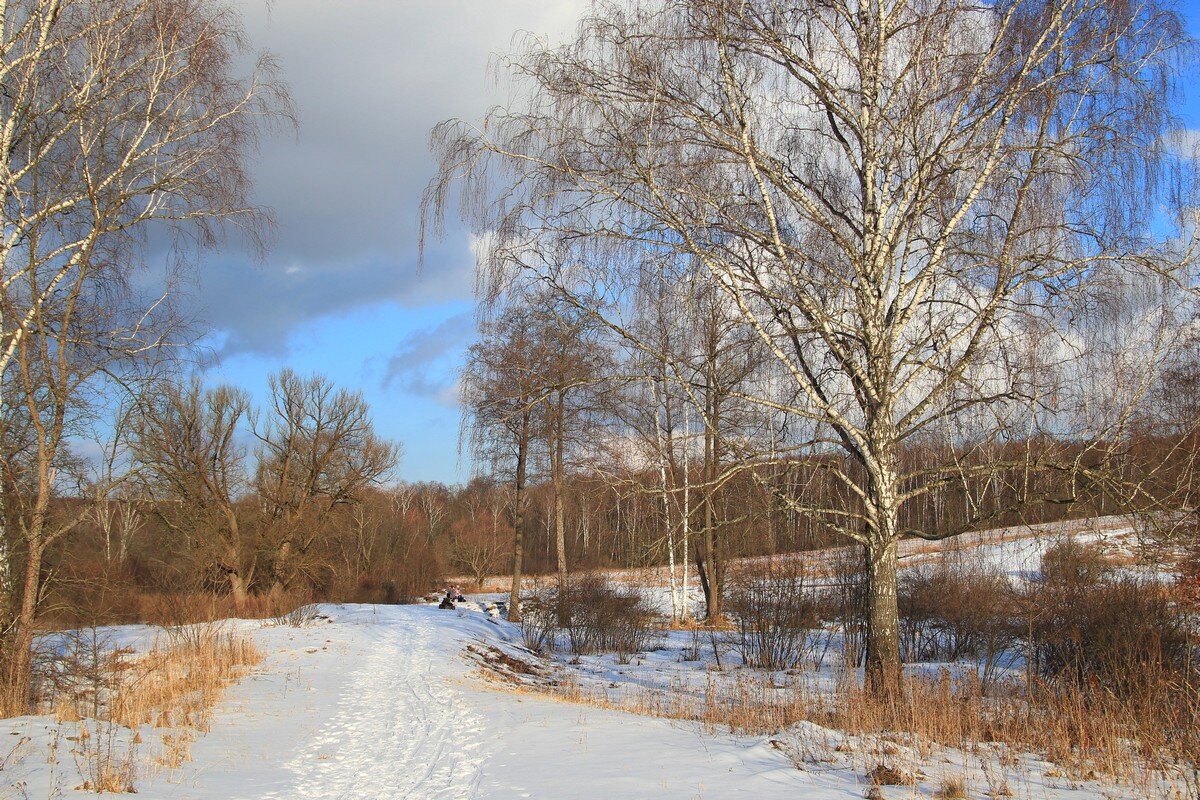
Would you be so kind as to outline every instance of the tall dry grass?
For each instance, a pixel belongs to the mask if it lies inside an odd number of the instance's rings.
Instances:
[[[818,688],[802,676],[789,686],[779,686],[769,674],[746,670],[727,676],[709,676],[703,691],[681,684],[664,691],[637,686],[584,686],[572,679],[542,689],[563,700],[658,717],[695,721],[709,729],[754,735],[774,735],[804,721],[870,741],[899,742],[927,760],[943,747],[973,754],[1001,743],[1013,754],[1034,753],[1057,765],[1063,776],[1078,781],[1101,779],[1147,789],[1158,780],[1177,786],[1179,798],[1200,798],[1200,692],[1192,686],[1162,685],[1156,693],[1122,697],[1098,687],[1001,684],[993,694],[983,694],[977,676],[955,679],[945,670],[938,678],[910,678],[896,697],[881,700],[864,689],[856,673],[847,673],[832,691]]]
[[[208,732],[212,711],[229,683],[262,660],[262,655],[250,639],[214,624],[201,624],[167,629],[164,646],[157,646],[128,663],[107,708],[109,719],[131,728],[144,724],[160,727],[192,727],[203,733]]]
[[[136,780],[147,766],[177,768],[189,759],[192,742],[210,729],[213,711],[228,685],[262,660],[262,655],[249,639],[214,622],[167,629],[149,650],[141,653],[110,646],[95,629],[58,640],[52,661],[44,666],[42,707],[55,715],[59,722],[78,725],[72,752],[84,780],[79,789],[100,792],[134,792]],[[143,740],[143,726],[159,729],[160,746],[147,747]]]

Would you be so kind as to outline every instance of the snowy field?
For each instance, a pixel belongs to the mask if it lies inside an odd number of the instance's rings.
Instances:
[[[816,786],[824,797],[861,797],[861,789],[836,774],[817,776],[800,772],[769,741],[707,736],[694,726],[562,703],[548,698],[496,690],[481,678],[465,650],[468,643],[513,646],[517,631],[479,611],[442,611],[430,606],[320,606],[320,616],[301,627],[265,627],[257,622],[234,622],[268,654],[266,661],[227,693],[209,732],[192,746],[192,760],[177,769],[147,767],[136,785],[139,796],[151,798],[256,798],[276,800],[303,798],[449,800],[456,798],[718,798],[725,797],[794,798]],[[75,789],[84,780],[71,751],[78,749],[78,723],[56,723],[48,716],[3,720],[0,735],[7,744],[2,774],[6,799],[88,796]],[[151,762],[158,731],[142,730],[142,758]]]
[[[915,785],[882,787],[883,798],[931,798],[951,780],[962,780],[969,796],[1094,800],[1143,797],[1145,790],[1071,779],[1040,758],[981,745],[969,753],[853,737],[806,722],[769,736],[738,736],[716,726],[612,710],[592,701],[628,706],[634,699],[719,696],[736,688],[744,672],[735,650],[718,648],[719,666],[706,633],[660,630],[645,651],[622,658],[612,655],[542,658],[523,649],[522,630],[484,611],[489,596],[474,596],[451,612],[429,606],[320,605],[284,621],[228,621],[223,625],[252,639],[267,658],[225,693],[208,732],[191,744],[189,761],[169,766],[164,743],[177,732],[155,728],[117,732],[109,746],[119,753],[136,751],[138,796],[150,798],[232,798],[286,800],[290,798],[452,800],[471,798],[570,800],[773,798],[825,800],[869,797],[868,771],[886,760],[915,776]],[[57,722],[49,715],[0,721],[0,799],[84,797],[85,751],[98,745],[93,722]],[[1048,542],[1011,532],[975,543],[981,554],[1015,575],[1031,569]],[[843,672],[838,661],[839,642],[832,637],[825,660],[800,671],[772,676],[780,689],[826,692]],[[123,626],[103,632],[112,644],[144,650],[158,634],[148,626]],[[1128,530],[1116,523],[1093,528],[1088,537],[1118,541]],[[569,702],[548,694],[565,686],[590,702]],[[666,592],[645,590],[662,607]],[[1171,796],[1171,785],[1158,785],[1154,795]],[[910,563],[929,556],[913,552]]]

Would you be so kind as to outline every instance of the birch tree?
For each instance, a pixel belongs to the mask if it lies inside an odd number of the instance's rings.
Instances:
[[[248,201],[248,179],[243,160],[263,121],[288,115],[288,99],[268,57],[259,58],[240,79],[235,65],[247,54],[239,19],[228,7],[211,0],[12,0],[0,3],[0,262],[0,398],[0,415],[7,419],[11,402],[24,405],[37,451],[35,481],[19,490],[6,481],[0,517],[21,526],[23,586],[5,581],[5,603],[16,606],[14,629],[4,644],[12,709],[20,711],[29,689],[29,648],[40,590],[41,558],[49,542],[66,532],[49,524],[46,509],[56,490],[56,464],[84,392],[164,342],[164,296],[133,292],[152,231],[158,242],[217,244],[225,221],[242,229],[257,246],[267,216]],[[6,577],[18,553],[0,552]]]
[[[442,169],[425,194],[426,224],[434,224],[458,186],[464,215],[488,244],[480,259],[485,277],[501,283],[517,269],[533,274],[638,346],[646,346],[626,324],[632,274],[673,254],[679,275],[699,275],[717,289],[772,358],[787,381],[740,394],[790,419],[792,454],[808,452],[849,501],[825,506],[790,496],[794,508],[861,546],[869,575],[867,677],[877,692],[893,691],[900,675],[896,587],[897,543],[905,534],[939,538],[962,530],[906,530],[903,509],[928,492],[998,470],[1056,469],[1071,474],[1063,503],[1099,480],[1094,460],[1129,420],[1128,406],[1150,383],[1144,371],[1122,380],[1122,403],[1068,405],[1089,382],[1078,353],[1090,340],[1082,328],[1110,282],[1176,280],[1191,262],[1191,242],[1174,239],[1187,191],[1187,170],[1163,154],[1179,60],[1188,40],[1177,15],[1167,3],[1094,0],[1017,0],[981,5],[960,0],[801,0],[677,0],[619,3],[597,0],[573,41],[553,48],[532,40],[507,62],[523,100],[493,112],[481,126],[447,121],[433,135]],[[937,431],[951,430],[956,458],[935,464],[906,462],[904,449]],[[986,445],[1002,435],[1076,442],[1071,448],[1029,448],[1024,459],[990,457]],[[717,444],[746,463],[764,458],[727,441]],[[1158,331],[1165,316],[1150,314],[1140,324]]]

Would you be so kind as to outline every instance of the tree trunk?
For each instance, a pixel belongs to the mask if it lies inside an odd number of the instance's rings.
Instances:
[[[42,555],[40,546],[33,540],[28,546],[20,604],[7,645],[5,656],[7,670],[5,688],[5,716],[13,716],[28,713],[32,700],[32,654]]]
[[[244,607],[248,599],[248,588],[246,579],[236,570],[230,572],[228,576],[231,594],[233,598],[236,608],[240,610]]]
[[[559,391],[554,423],[555,439],[552,458],[552,476],[555,510],[555,533],[558,589],[559,597],[565,600],[568,596],[568,574],[565,544],[565,521],[563,496],[564,488],[564,407],[563,395]],[[568,622],[568,605],[564,602],[559,602],[559,620],[561,626]]]
[[[290,535],[278,546],[272,568],[273,577],[270,593],[274,598],[280,596],[287,588],[291,580],[290,563],[293,544]],[[284,522],[290,526],[290,523]]]
[[[696,544],[695,551],[695,562],[697,570],[697,574],[706,603],[706,612],[711,606],[711,593],[708,570],[706,560],[703,538]]]
[[[0,616],[0,624],[6,623],[13,607],[13,549],[10,544],[8,518],[7,491],[7,481],[0,475]],[[0,413],[3,409],[2,397],[0,397]]]
[[[710,624],[720,621],[722,610],[721,594],[718,573],[714,528],[714,518],[711,500],[711,487],[705,494],[704,526],[702,542],[703,550],[703,557],[697,566],[701,574],[701,581],[706,603],[706,619]]]
[[[672,611],[672,622],[679,622],[682,618],[682,605],[676,571],[676,546],[671,516],[670,491],[667,473],[668,452],[664,434],[664,425],[659,415],[660,402],[657,381],[648,381],[654,401],[654,415],[663,521],[667,542],[668,566],[668,580]],[[670,430],[671,421],[670,415],[669,392],[664,391],[661,403],[663,408],[666,427]],[[687,553],[685,549],[684,558],[686,563]]]
[[[901,670],[897,587],[897,538],[891,535],[894,525],[890,529],[871,536],[865,549],[867,576],[867,619],[865,673],[866,686],[875,696],[886,697],[893,695],[900,686]]]
[[[530,412],[526,410],[522,416],[518,436],[518,454],[515,479],[514,506],[514,538],[512,568],[512,578],[508,614],[508,621],[513,622],[521,621],[520,601],[523,553],[523,535],[526,502],[525,489],[527,456],[529,432]]]
[[[867,414],[867,434],[874,447],[861,459],[867,478],[866,492],[868,524],[865,531],[866,630],[865,647],[865,684],[874,697],[885,698],[893,696],[899,688],[902,678],[897,587],[897,547],[899,538],[900,482],[900,448],[894,422],[894,413],[889,403],[884,403]],[[887,365],[889,359],[885,356],[876,360]]]
[[[250,574],[243,567],[241,556],[240,524],[235,508],[231,505],[227,505],[222,509],[229,530],[226,557],[231,592],[237,609],[241,611],[248,599],[251,577],[254,570],[253,563],[249,570]],[[283,587],[278,585],[278,574],[271,590],[272,595],[276,596]]]
[[[685,622],[690,617],[689,584],[688,566],[689,560],[689,541],[691,528],[690,473],[690,459],[689,452],[691,445],[691,438],[689,405],[684,404],[683,409],[684,418],[683,479],[683,506],[681,515],[683,564],[681,589],[682,603],[682,618]]]
[[[703,533],[704,569],[706,579],[702,581],[706,604],[706,619],[709,624],[722,622],[723,608],[723,571],[717,539],[716,518],[714,503],[716,480],[718,473],[718,450],[717,435],[720,409],[715,385],[716,381],[711,366],[706,401],[708,406],[705,424],[704,491],[704,529]],[[715,355],[710,357],[710,366],[715,360]]]

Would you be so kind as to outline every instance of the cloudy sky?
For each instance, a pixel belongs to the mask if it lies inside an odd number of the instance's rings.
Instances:
[[[571,30],[584,4],[579,0],[239,0],[247,31],[256,46],[277,55],[298,109],[299,129],[268,138],[254,165],[257,201],[274,209],[279,223],[274,246],[262,262],[235,251],[204,257],[195,289],[199,315],[214,331],[207,341],[217,360],[207,379],[241,384],[262,399],[268,374],[284,366],[324,374],[340,385],[363,390],[383,434],[403,442],[406,452],[399,474],[407,480],[459,481],[468,477],[468,465],[459,463],[455,380],[463,352],[474,336],[473,259],[465,231],[453,228],[431,248],[419,269],[416,239],[418,198],[434,167],[426,142],[431,126],[446,118],[478,119],[505,95],[487,68],[493,55],[508,51],[518,30],[559,39]]]

